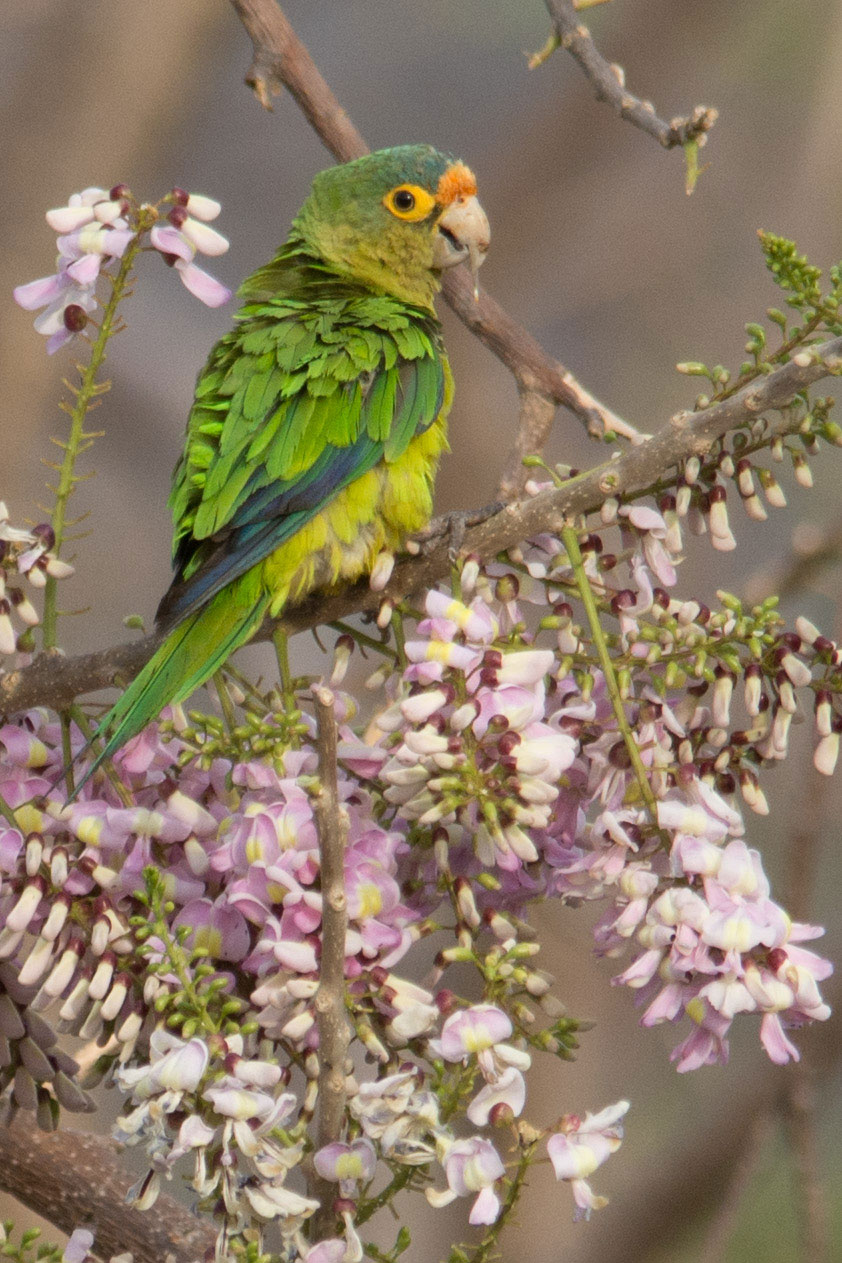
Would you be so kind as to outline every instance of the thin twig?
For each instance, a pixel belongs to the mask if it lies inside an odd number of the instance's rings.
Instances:
[[[510,505],[464,533],[463,552],[488,557],[546,530],[559,529],[565,517],[597,512],[606,496],[622,497],[647,488],[668,470],[695,455],[704,455],[720,437],[750,420],[756,422],[765,411],[784,408],[801,391],[842,368],[842,338],[835,338],[811,349],[812,361],[805,365],[791,361],[727,399],[695,413],[681,412],[644,444],[628,447],[612,459],[556,488]],[[59,710],[81,694],[107,688],[134,676],[162,641],[160,632],[139,641],[72,658],[43,654],[30,665],[0,677],[0,710],[7,713],[47,704]],[[450,572],[447,532],[442,542],[426,554],[399,562],[383,592],[373,592],[366,580],[317,596],[285,612],[277,624],[266,622],[254,640],[268,640],[279,625],[291,634],[346,617],[353,613],[377,611],[385,598],[397,602],[413,591],[428,588]],[[801,422],[785,416],[776,431],[781,434],[796,430]]]
[[[313,802],[319,840],[322,905],[321,955],[319,967],[319,984],[314,1001],[319,1035],[319,1056],[317,1149],[341,1138],[344,1120],[346,1093],[346,1060],[351,1034],[346,1012],[344,963],[347,922],[347,898],[345,888],[344,861],[347,836],[347,819],[339,801],[337,763],[337,731],[333,695],[328,688],[314,689],[319,767],[319,788]],[[318,1241],[333,1235],[336,1216],[333,1207],[337,1185],[316,1176],[313,1182],[314,1194],[321,1204],[312,1221],[313,1239]]]
[[[655,139],[666,149],[694,143],[701,145],[718,117],[717,109],[697,105],[688,117],[677,117],[668,122],[658,117],[652,104],[637,97],[626,88],[622,68],[607,61],[598,51],[588,29],[581,20],[571,0],[544,0],[554,26],[554,36],[543,51],[532,59],[531,65],[541,64],[555,47],[562,47],[573,56],[592,85],[596,98],[607,103],[622,117]]]
[[[721,1263],[736,1229],[747,1191],[775,1130],[774,1110],[766,1108],[752,1118],[747,1129],[738,1141],[728,1175],[728,1185],[720,1197],[698,1256],[696,1263]]]
[[[370,152],[366,142],[350,120],[275,0],[230,0],[250,38],[255,52],[246,79],[265,108],[271,108],[271,98],[286,86],[325,146],[338,161],[345,162]],[[538,389],[579,417],[591,432],[612,432],[638,440],[637,431],[608,409],[578,383],[572,374],[554,359],[485,292],[476,301],[472,283],[460,267],[458,276],[451,272],[444,280],[443,291],[446,301],[469,328],[513,373],[520,389]]]
[[[824,1263],[829,1257],[828,1209],[826,1193],[822,1178],[819,1154],[815,1084],[811,1067],[802,1062],[792,1068],[792,1073],[780,1103],[794,1168],[793,1175],[795,1187],[793,1201],[796,1214],[800,1244],[799,1257],[807,1263]]]

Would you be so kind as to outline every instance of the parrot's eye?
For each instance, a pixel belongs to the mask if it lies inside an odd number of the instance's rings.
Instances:
[[[383,200],[384,204],[388,210],[398,218],[411,222],[417,222],[427,217],[436,205],[435,198],[421,186],[405,184],[396,187],[388,192]]]

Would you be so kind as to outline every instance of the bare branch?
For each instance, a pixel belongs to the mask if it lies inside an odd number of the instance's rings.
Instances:
[[[693,455],[704,455],[721,436],[768,411],[783,408],[802,390],[842,369],[842,336],[810,348],[810,363],[790,362],[700,412],[677,412],[666,427],[643,443],[629,448],[556,489],[507,505],[505,509],[465,531],[463,552],[489,557],[543,531],[555,529],[568,517],[597,511],[607,496],[622,496],[644,490],[665,473]],[[0,710],[8,713],[43,704],[60,710],[82,693],[112,686],[136,674],[161,642],[159,633],[138,641],[70,659],[44,654],[28,666],[0,677]],[[277,626],[291,634],[358,613],[376,611],[385,598],[397,603],[414,591],[431,586],[450,571],[446,531],[442,544],[424,555],[401,560],[383,592],[372,592],[366,580],[316,596],[297,607],[288,609],[276,624],[266,623],[254,640],[268,639]],[[781,420],[780,434],[796,430],[801,422],[789,416]]]
[[[345,1109],[345,1064],[351,1033],[345,1010],[345,942],[348,916],[344,871],[344,861],[347,836],[347,819],[339,801],[337,774],[337,732],[333,695],[327,687],[314,690],[320,788],[313,802],[319,839],[322,909],[321,957],[319,967],[319,986],[314,1000],[319,1034],[319,1066],[317,1147],[321,1148],[341,1138]],[[333,1206],[337,1186],[319,1177],[314,1183],[315,1195],[322,1205],[314,1217],[314,1240],[320,1240],[332,1235],[335,1216]]]
[[[275,0],[230,0],[254,45],[254,58],[246,79],[264,106],[270,106],[271,96],[286,86],[326,147],[341,162],[366,154],[369,148],[328,86]],[[636,437],[635,429],[611,412],[577,382],[573,375],[553,358],[486,293],[476,302],[468,276],[447,275],[442,289],[447,302],[468,327],[512,371],[520,388],[537,388],[578,416],[592,432],[610,432]]]
[[[700,145],[705,143],[707,134],[719,117],[716,109],[696,106],[688,117],[677,117],[667,122],[658,117],[652,104],[637,97],[626,89],[622,68],[607,61],[598,51],[588,29],[581,21],[572,0],[544,0],[554,25],[554,35],[544,50],[533,58],[530,64],[534,66],[543,62],[555,47],[562,47],[574,57],[593,87],[596,98],[609,104],[620,116],[654,138],[666,149],[694,142]]]
[[[540,454],[549,435],[555,413],[555,402],[539,391],[520,387],[520,417],[515,445],[498,485],[498,494],[503,501],[510,502],[522,492],[528,477],[528,471],[523,462],[527,456]]]
[[[722,1175],[728,1178],[724,1190],[720,1187],[719,1203],[715,1208],[696,1263],[719,1263],[726,1255],[727,1249],[736,1230],[745,1197],[775,1131],[776,1125],[774,1110],[767,1105],[750,1119],[738,1142],[734,1147],[729,1169],[723,1170]]]
[[[160,1263],[170,1255],[176,1263],[191,1263],[213,1253],[217,1233],[164,1193],[158,1196],[153,1212],[141,1212],[125,1203],[126,1194],[133,1180],[120,1166],[117,1145],[103,1137],[66,1131],[45,1133],[32,1126],[31,1116],[21,1117],[10,1127],[0,1127],[0,1149],[4,1155],[0,1168],[0,1187],[69,1235],[77,1226],[90,1226],[95,1233],[95,1252],[102,1257],[131,1251],[136,1263]]]

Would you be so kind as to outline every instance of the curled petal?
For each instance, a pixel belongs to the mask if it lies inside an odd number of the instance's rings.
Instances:
[[[229,242],[224,236],[214,229],[199,221],[188,217],[181,227],[181,231],[188,241],[200,252],[209,256],[218,256],[225,253],[229,247]]]
[[[150,231],[150,242],[153,247],[166,255],[171,255],[188,263],[194,258],[196,250],[180,231],[171,226],[164,224],[156,224]]]
[[[180,261],[175,265],[184,286],[196,297],[206,305],[213,308],[220,306],[231,298],[232,291],[200,268],[193,264]]]
[[[55,231],[62,234],[72,232],[94,221],[94,213],[91,206],[68,206],[52,209],[46,212],[46,220],[49,226]]]
[[[205,195],[190,193],[185,207],[189,215],[205,222],[209,222],[217,217],[221,210],[221,203]]]
[[[53,275],[18,286],[13,291],[13,296],[18,305],[26,310],[35,310],[52,302],[61,295],[66,287],[60,275]]]

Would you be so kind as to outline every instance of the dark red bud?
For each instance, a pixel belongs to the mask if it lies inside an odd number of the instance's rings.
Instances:
[[[32,534],[44,547],[48,551],[54,547],[55,543],[55,533],[53,527],[48,523],[40,523],[33,527]]]
[[[717,786],[721,793],[728,794],[733,794],[736,789],[736,780],[732,773],[723,773],[718,777]]]
[[[659,508],[662,513],[676,510],[676,497],[672,494],[665,494],[658,500]]]
[[[833,641],[822,635],[815,638],[813,645],[814,650],[817,654],[832,652],[836,647]]]
[[[509,721],[503,714],[496,714],[490,718],[488,725],[488,730],[491,735],[505,733],[509,727]]]
[[[130,191],[129,186],[123,183],[117,183],[109,191],[109,199],[112,201],[120,201],[130,196]]]
[[[777,972],[786,962],[788,958],[786,951],[782,948],[778,947],[770,950],[767,955],[767,962],[770,968],[773,972]]]
[[[169,212],[167,217],[169,221],[175,229],[180,229],[188,218],[186,210],[180,206],[174,206]]]
[[[655,604],[663,608],[669,608],[670,599],[669,594],[661,587],[656,587],[653,591],[653,600]]]
[[[482,662],[484,667],[498,669],[502,667],[503,661],[503,655],[501,651],[494,649],[488,649],[484,652]]]
[[[629,753],[624,742],[620,741],[611,748],[608,755],[608,760],[611,765],[618,769],[628,769],[631,765],[631,761]]]
[[[88,321],[88,317],[83,307],[74,303],[70,303],[64,308],[63,315],[63,322],[66,329],[72,333],[77,333],[84,329]]]
[[[171,191],[170,196],[175,204],[177,206],[182,207],[186,206],[189,199],[189,193],[181,188],[175,187]]]
[[[504,1102],[498,1102],[493,1106],[489,1112],[489,1122],[491,1126],[502,1126],[510,1124],[513,1120],[515,1116],[511,1106]]]
[[[499,751],[504,757],[510,755],[515,748],[521,743],[521,738],[520,734],[512,730],[508,730],[502,734],[497,743]]]
[[[556,616],[562,618],[572,618],[573,614],[573,607],[567,602],[558,602],[552,606],[552,613]]]
[[[601,556],[598,563],[599,570],[604,573],[614,569],[618,563],[618,559],[616,555],[612,553],[606,553]]]
[[[434,1003],[443,1016],[447,1016],[453,1012],[457,1006],[457,997],[455,993],[448,989],[441,989],[434,997]]]
[[[802,649],[802,639],[797,633],[791,632],[787,632],[780,637],[780,644],[792,652],[797,653]]]

